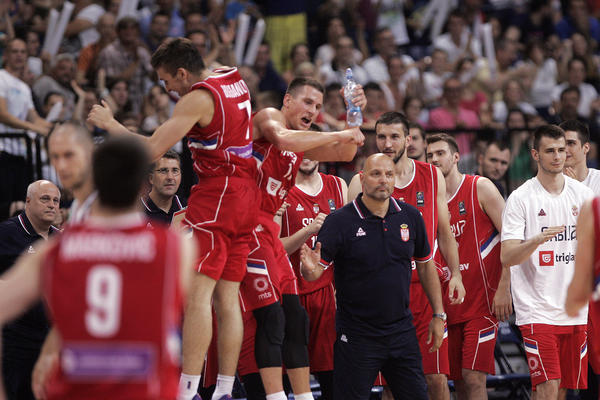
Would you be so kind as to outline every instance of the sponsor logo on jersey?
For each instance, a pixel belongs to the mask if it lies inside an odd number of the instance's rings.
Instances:
[[[466,220],[460,220],[450,225],[452,234],[453,233],[454,238],[458,237],[463,234],[464,228],[466,224]]]
[[[358,231],[356,232],[356,236],[358,237],[362,236],[366,236],[366,232],[361,228],[363,227],[359,227]]]
[[[462,263],[458,265],[460,266],[459,267],[460,271],[468,271],[470,264],[471,263]]]
[[[304,211],[304,207],[300,204],[298,204],[296,208],[296,211]]]
[[[566,225],[564,231],[559,233],[547,241],[550,241],[548,242],[555,241],[571,241],[576,240],[576,225]],[[545,232],[544,231],[549,228],[545,226],[541,228],[541,232]]]
[[[538,212],[538,216],[545,216],[547,215],[543,209],[540,209],[539,214]]]
[[[542,266],[554,266],[554,251],[550,250],[551,251],[540,251],[539,254],[539,265]]]
[[[281,181],[275,179],[269,176],[268,181],[266,187],[267,192],[271,195],[276,196],[277,192],[281,186],[282,185]]]
[[[320,210],[319,204],[315,203],[313,205],[313,212],[316,214],[318,214]]]
[[[571,211],[572,209],[572,215],[574,216],[578,216],[579,213],[578,208],[576,205],[573,205]]]
[[[328,199],[328,205],[331,213],[332,212],[336,210],[336,206],[334,200],[332,199]]]
[[[458,204],[459,209],[459,213],[460,215],[464,215],[466,214],[466,210],[465,206],[464,201],[460,201]]]
[[[425,203],[424,198],[424,192],[420,191],[419,190],[416,194],[416,202],[417,206],[424,206]]]
[[[410,236],[410,232],[407,224],[401,224],[400,228],[401,238],[402,240],[406,242],[409,240]]]

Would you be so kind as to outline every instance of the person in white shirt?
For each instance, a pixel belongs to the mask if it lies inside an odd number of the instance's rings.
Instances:
[[[374,37],[375,39],[373,43],[376,53],[372,56],[364,61],[361,66],[366,70],[369,81],[380,82],[388,82],[390,77],[387,64],[389,63],[391,57],[396,54],[397,48],[394,42],[394,36],[390,28],[384,27],[377,30]]]
[[[466,25],[464,17],[461,11],[457,9],[450,13],[448,20],[448,33],[440,35],[433,40],[433,48],[444,50],[448,56],[448,62],[453,63],[468,54],[474,57],[480,57],[482,54],[480,41],[473,36]]]
[[[587,167],[586,157],[590,149],[590,135],[588,127],[583,123],[577,120],[567,120],[559,125],[565,132],[566,146],[566,153],[567,157],[565,163],[564,174],[582,183],[591,189],[596,196],[600,196],[600,170]]]
[[[562,174],[567,156],[565,135],[562,129],[553,125],[543,125],[534,131],[534,145],[531,153],[538,166],[538,173],[513,192],[508,198],[502,219],[501,250],[501,261],[511,272],[511,288],[516,316],[516,324],[520,327],[528,360],[532,386],[536,391],[538,399],[549,399],[564,398],[567,389],[581,389],[587,387],[587,344],[586,340],[587,308],[578,317],[569,317],[564,310],[567,287],[573,275],[576,244],[576,220],[584,201],[594,196],[592,190],[576,180]]]
[[[591,112],[592,102],[597,99],[598,94],[593,85],[584,82],[586,75],[585,61],[575,55],[568,63],[567,68],[567,81],[555,86],[551,93],[552,100],[556,103],[559,101],[563,90],[570,86],[574,86],[578,88],[580,92],[580,98],[577,110],[579,115],[585,118],[590,118]]]
[[[345,84],[345,72],[347,68],[352,68],[353,77],[356,82],[362,85],[368,84],[368,76],[365,70],[359,65],[354,62],[353,53],[354,55],[355,45],[351,38],[347,36],[342,36],[337,40],[335,50],[335,56],[331,62],[321,66],[320,71],[322,77],[322,81],[327,85],[335,83]]]

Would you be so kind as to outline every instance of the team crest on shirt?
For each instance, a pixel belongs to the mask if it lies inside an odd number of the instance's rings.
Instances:
[[[277,192],[281,186],[282,182],[271,177],[269,177],[267,182],[266,189],[268,193],[274,196],[276,196]]]
[[[332,199],[328,199],[328,203],[330,211],[331,212],[335,211],[336,210],[336,206],[334,200]]]
[[[315,203],[313,205],[313,210],[315,214],[318,214],[320,210],[319,204]]]
[[[575,204],[573,207],[572,205],[572,215],[574,216],[578,216],[579,212],[578,208]]]
[[[416,202],[417,206],[424,206],[425,201],[424,200],[424,192],[420,191],[419,190],[416,194]]]
[[[401,224],[400,228],[401,238],[405,242],[409,240],[410,236],[410,234],[409,229],[407,224]]]
[[[458,204],[459,209],[459,213],[460,215],[464,215],[466,214],[466,210],[465,206],[464,201],[460,201]]]
[[[542,266],[554,266],[554,251],[550,250],[551,251],[539,251],[539,265]]]

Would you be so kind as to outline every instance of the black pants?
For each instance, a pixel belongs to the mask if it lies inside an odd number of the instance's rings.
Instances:
[[[334,348],[334,400],[369,400],[370,392],[378,372],[381,371],[396,399],[404,398],[416,400],[427,400],[426,382],[423,372],[420,351],[414,328],[401,334],[379,337],[353,336],[339,332]]]
[[[2,357],[2,376],[7,397],[8,400],[35,400],[31,387],[31,379],[32,371],[39,353],[29,353],[27,354],[22,354],[18,359],[11,357]]]

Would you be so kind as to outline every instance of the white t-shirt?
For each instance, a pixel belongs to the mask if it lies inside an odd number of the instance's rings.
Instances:
[[[591,104],[598,96],[596,89],[591,85],[587,83],[582,83],[578,86],[580,93],[580,98],[577,110],[578,114],[583,117],[589,118],[591,114]],[[551,96],[553,101],[560,101],[560,97],[563,90],[570,86],[566,82],[556,86],[553,88]]]
[[[502,219],[502,229],[501,240],[527,240],[540,233],[547,227],[565,225],[565,231],[541,245],[522,264],[511,267],[511,288],[516,316],[516,325],[535,323],[558,325],[580,325],[587,324],[587,307],[575,318],[568,317],[564,310],[567,289],[574,273],[574,259],[576,248],[576,222],[582,203],[594,195],[592,191],[582,183],[564,175],[565,184],[561,194],[553,195],[547,192],[536,177],[530,179],[512,193],[507,200]]]
[[[80,11],[75,18],[85,20],[91,22],[93,26],[80,32],[79,37],[81,44],[81,48],[88,46],[90,44],[97,42],[100,38],[99,34],[95,27],[99,19],[106,11],[99,5],[95,4],[91,4]]]
[[[0,97],[5,99],[8,113],[23,121],[27,120],[27,116],[30,110],[34,108],[32,97],[31,89],[26,83],[12,75],[4,69],[0,69]],[[11,138],[12,139],[4,139],[0,141],[0,149],[14,155],[25,155],[26,148],[23,140]],[[0,123],[0,132],[9,133],[19,133],[24,131],[22,129],[14,128]]]
[[[596,196],[600,196],[600,170],[592,168],[588,168],[588,173],[587,177],[581,182],[588,187],[593,191]]]

